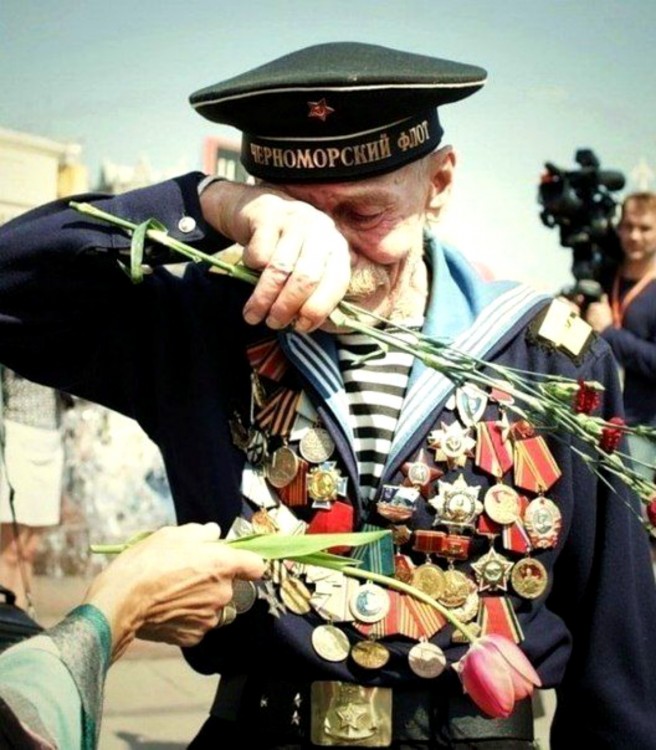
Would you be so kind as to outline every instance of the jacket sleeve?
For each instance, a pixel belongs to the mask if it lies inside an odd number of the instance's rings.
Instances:
[[[631,331],[626,329],[609,327],[602,333],[602,337],[607,341],[620,365],[626,369],[648,378],[656,378],[656,342],[641,338]]]
[[[552,728],[552,747],[644,748],[654,747],[653,718],[656,714],[656,651],[651,647],[653,624],[656,620],[656,592],[647,536],[642,523],[638,499],[606,475],[601,480],[581,464],[572,477],[574,496],[562,551],[554,568],[555,585],[547,603],[566,623],[571,634],[572,648],[564,677],[557,691],[558,706]],[[622,414],[621,393],[613,361],[603,346],[603,351],[583,377],[605,384],[604,418]]]
[[[115,402],[105,404],[121,411],[127,411],[129,383],[136,382],[137,350],[148,346],[147,326],[157,324],[152,308],[158,298],[157,291],[165,282],[171,287],[170,274],[161,264],[175,259],[154,246],[148,249],[148,262],[156,268],[141,285],[133,285],[117,262],[129,256],[130,239],[125,231],[89,218],[69,208],[65,201],[58,201],[23,215],[0,228],[0,361],[30,379],[104,403],[102,382],[111,378],[115,383],[111,393],[118,393],[117,380],[126,386]],[[230,243],[203,222],[197,190],[202,174],[194,173],[162,183],[113,197],[82,196],[107,211],[138,224],[154,217],[167,226],[170,235],[207,252],[215,252]],[[88,392],[88,383],[94,383],[93,392]]]

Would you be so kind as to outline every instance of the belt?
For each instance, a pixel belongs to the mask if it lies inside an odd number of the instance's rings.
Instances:
[[[255,747],[263,749],[286,745],[300,745],[304,747],[391,747],[394,743],[419,742],[431,747],[451,747],[452,743],[485,741],[524,742],[528,748],[533,741],[533,716],[530,698],[518,703],[512,715],[506,719],[486,718],[462,691],[462,687],[454,674],[448,673],[429,685],[403,685],[391,687],[374,687],[334,681],[305,682],[260,677],[244,677],[222,678],[211,714],[221,720],[234,723],[241,740],[250,739]]]

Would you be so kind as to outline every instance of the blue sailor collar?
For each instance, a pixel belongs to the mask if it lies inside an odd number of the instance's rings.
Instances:
[[[425,243],[427,258],[432,274],[431,290],[423,333],[444,342],[459,350],[484,359],[518,323],[529,318],[548,297],[513,281],[486,282],[463,256],[453,248],[441,245],[433,236],[427,235]],[[348,464],[355,461],[352,451],[353,436],[342,379],[338,364],[335,336],[319,331],[309,335],[283,331],[279,336],[283,351],[323,402],[327,411],[339,427],[351,453]],[[443,404],[455,387],[448,378],[416,361],[412,370],[404,403],[384,475],[418,434],[435,418],[436,410]]]

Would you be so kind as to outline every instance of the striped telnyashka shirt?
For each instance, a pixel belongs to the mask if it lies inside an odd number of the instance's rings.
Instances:
[[[409,353],[390,350],[382,356],[373,357],[360,363],[361,358],[378,351],[378,344],[361,332],[338,335],[338,357],[351,417],[355,440],[354,449],[359,471],[361,494],[367,500],[373,499],[391,446],[404,398],[413,357]],[[398,331],[395,336],[404,337]]]

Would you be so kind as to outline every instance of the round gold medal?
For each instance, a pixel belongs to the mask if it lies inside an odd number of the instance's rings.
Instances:
[[[351,656],[358,665],[366,669],[379,669],[386,665],[390,658],[390,654],[388,650],[384,645],[377,641],[371,640],[365,640],[355,643],[351,650]]]
[[[277,488],[281,488],[286,486],[291,483],[298,473],[299,465],[299,459],[295,452],[290,448],[286,446],[280,446],[272,455],[270,461],[266,466],[265,470],[267,478],[271,485]]]
[[[348,638],[344,632],[332,625],[325,624],[317,626],[313,631],[311,638],[313,648],[320,657],[328,661],[337,662],[345,660],[349,654],[350,644]]]
[[[527,557],[517,562],[514,566],[511,575],[511,583],[516,592],[522,597],[528,599],[535,599],[542,595],[546,589],[548,581],[548,574],[544,565],[535,559]]]
[[[299,448],[302,457],[308,462],[318,464],[328,460],[332,454],[335,448],[335,444],[328,431],[323,428],[317,427],[313,427],[307,431],[300,441]]]
[[[437,565],[430,563],[424,563],[413,570],[412,574],[411,585],[435,599],[440,599],[445,589],[445,572]]]
[[[461,607],[466,602],[471,590],[470,582],[466,575],[456,570],[452,569],[445,571],[444,576],[445,583],[444,589],[438,600],[448,608]]]

